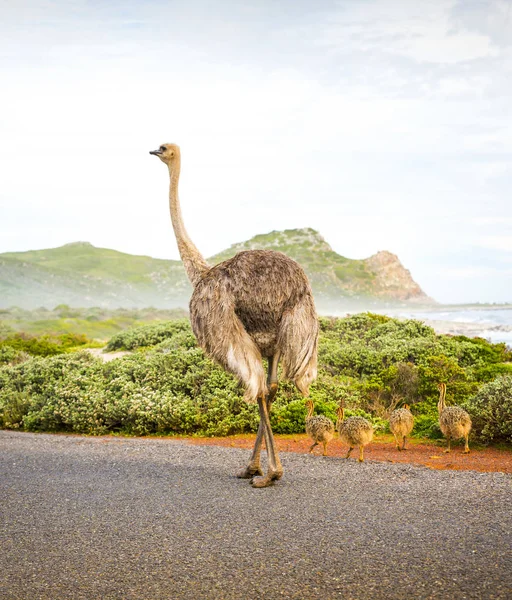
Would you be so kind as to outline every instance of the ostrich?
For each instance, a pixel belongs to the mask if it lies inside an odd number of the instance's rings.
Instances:
[[[398,450],[406,450],[406,438],[412,431],[414,424],[414,418],[410,410],[408,404],[404,404],[403,407],[394,410],[390,415],[389,422],[390,429],[395,438],[396,446]],[[403,440],[403,445],[400,447],[400,440]]]
[[[193,288],[189,307],[192,329],[200,345],[209,356],[234,375],[245,385],[245,400],[258,403],[260,421],[253,451],[248,466],[239,473],[237,477],[250,479],[253,487],[265,487],[282,477],[283,471],[274,440],[269,417],[271,406],[278,388],[278,362],[282,364],[283,376],[293,381],[301,393],[308,396],[310,383],[317,377],[318,323],[310,284],[303,270],[296,262],[280,252],[265,250],[242,251],[232,258],[212,267],[206,261],[188,236],[183,223],[178,195],[181,158],[179,146],[172,144],[163,144],[156,150],[150,152],[167,165],[170,178],[169,198],[171,219],[181,258]],[[267,448],[268,468],[265,476],[260,466],[260,454],[263,437]],[[266,378],[262,360],[265,356],[268,361],[268,373]]]
[[[438,387],[440,394],[438,405],[439,420],[440,428],[443,434],[447,439],[447,449],[443,452],[448,453],[451,451],[451,439],[456,439],[465,438],[465,446],[464,453],[469,453],[470,451],[468,443],[468,439],[472,424],[469,414],[461,408],[457,406],[453,406],[447,407],[445,403],[446,389],[446,384],[440,383]]]
[[[364,447],[372,441],[373,437],[373,428],[370,422],[366,419],[359,416],[355,416],[344,419],[344,404],[341,402],[337,411],[338,418],[336,426],[338,430],[341,441],[350,447],[345,458],[348,459],[354,447],[358,446],[360,451],[359,458],[359,462],[364,462]]]
[[[309,453],[312,453],[315,446],[322,442],[323,445],[323,456],[327,456],[327,443],[334,437],[334,424],[328,417],[321,415],[313,416],[314,404],[312,400],[307,400],[306,405],[308,412],[306,418],[306,432],[311,437],[314,442],[310,448]]]

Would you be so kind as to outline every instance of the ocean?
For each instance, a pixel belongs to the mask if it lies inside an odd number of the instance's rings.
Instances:
[[[430,310],[397,310],[389,311],[388,315],[403,318],[412,318],[425,321],[436,329],[446,329],[453,333],[459,333],[465,335],[482,337],[495,342],[504,342],[512,346],[512,306],[503,308],[481,307],[453,307],[446,306]]]

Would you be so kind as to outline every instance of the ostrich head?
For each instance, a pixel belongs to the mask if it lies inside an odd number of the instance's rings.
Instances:
[[[180,150],[178,145],[169,143],[165,143],[160,146],[158,150],[150,151],[150,154],[157,156],[161,159],[160,160],[169,166],[180,156]]]

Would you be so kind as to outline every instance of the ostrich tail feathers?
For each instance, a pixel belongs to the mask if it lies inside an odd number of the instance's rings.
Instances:
[[[243,326],[227,296],[222,294],[223,298],[214,303],[203,302],[201,296],[201,288],[196,288],[191,300],[191,325],[200,345],[208,355],[228,371],[235,375],[246,388],[244,397],[247,402],[256,402],[258,398],[267,394],[266,378],[260,351]]]
[[[302,394],[309,395],[309,386],[316,379],[317,371],[318,323],[314,305],[311,297],[305,297],[303,301],[297,305],[283,317],[280,329],[278,345],[281,352],[284,377],[293,381]]]

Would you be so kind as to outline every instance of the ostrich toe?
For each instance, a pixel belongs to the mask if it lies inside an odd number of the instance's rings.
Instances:
[[[259,467],[254,467],[249,465],[244,469],[237,474],[238,479],[239,478],[246,479],[251,479],[255,476],[257,475],[259,476],[263,476],[263,472],[261,468]]]
[[[257,476],[252,478],[251,483],[252,487],[257,488],[263,488],[272,485],[277,478],[271,475],[267,474],[266,476]]]

